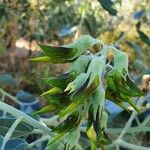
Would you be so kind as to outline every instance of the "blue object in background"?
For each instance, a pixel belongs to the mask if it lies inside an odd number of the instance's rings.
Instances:
[[[58,33],[58,34],[59,37],[63,37],[69,35],[73,33],[78,29],[77,26],[72,27],[66,26],[62,28]]]
[[[106,100],[105,105],[105,107],[107,110],[111,115],[113,117],[117,116],[117,115],[123,111],[123,109],[114,103],[108,100]]]
[[[19,102],[21,102],[22,105],[20,106],[20,110],[28,114],[30,114],[34,111],[38,110],[40,107],[40,102],[38,97],[34,95],[33,95],[28,92],[21,90],[16,93],[16,97]]]

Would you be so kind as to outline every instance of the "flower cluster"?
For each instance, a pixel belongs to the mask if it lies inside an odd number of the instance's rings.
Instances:
[[[120,51],[115,48],[111,48],[102,44],[102,42],[93,38],[89,36],[83,36],[78,40],[69,45],[65,45],[60,47],[55,47],[44,45],[39,45],[43,51],[43,56],[36,58],[32,59],[32,61],[37,61],[57,63],[72,63],[70,67],[66,73],[62,75],[55,78],[45,78],[44,81],[50,85],[51,89],[46,92],[42,94],[48,101],[48,105],[36,112],[36,114],[51,112],[53,111],[59,118],[63,118],[63,121],[56,127],[51,130],[58,134],[49,142],[49,146],[55,144],[61,144],[57,141],[62,141],[67,148],[68,149],[82,149],[78,142],[80,135],[80,128],[83,123],[86,123],[87,130],[86,131],[88,137],[95,146],[103,148],[103,146],[110,143],[109,139],[105,132],[108,117],[107,112],[104,106],[105,100],[107,99],[112,101],[124,109],[130,111],[125,107],[124,102],[129,103],[135,110],[139,112],[139,110],[134,103],[131,98],[133,97],[142,96],[144,93],[140,91],[130,78],[128,74],[128,57],[126,53]],[[114,51],[114,60],[113,65],[106,64],[107,54],[110,49]],[[98,47],[102,50],[97,54],[83,55],[86,51],[95,48],[93,47]],[[111,66],[108,71],[107,68],[108,66]]]

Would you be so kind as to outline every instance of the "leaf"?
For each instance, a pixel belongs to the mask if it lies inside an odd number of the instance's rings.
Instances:
[[[106,127],[108,119],[108,115],[106,111],[104,110],[102,111],[101,111],[100,124],[100,125],[102,129],[106,129]]]
[[[133,50],[137,53],[140,53],[142,51],[141,47],[137,44],[136,43],[127,41],[128,42],[126,42],[128,46],[129,46],[133,49],[135,49]]]
[[[9,86],[17,86],[19,84],[18,81],[9,74],[0,74],[0,86],[4,87]]]
[[[118,95],[118,94],[112,92],[107,89],[106,90],[106,99],[110,100],[111,101],[122,108],[123,109],[127,111],[128,113],[129,111],[124,104],[124,100],[121,99]]]
[[[114,9],[114,3],[110,0],[98,0],[101,4],[103,8],[109,12],[109,14],[115,16],[117,13],[116,9]]]
[[[137,30],[138,33],[142,41],[148,45],[149,47],[150,45],[150,38],[143,32],[139,30]]]
[[[96,29],[97,24],[96,19],[94,15],[95,14],[87,14],[84,20],[84,24],[88,31],[89,34],[90,32],[90,35],[95,36],[96,36],[96,35],[97,29],[96,31],[97,27]]]
[[[8,140],[5,146],[5,150],[27,150],[28,144],[25,140],[18,138],[15,138]],[[1,136],[0,139],[0,149],[2,145],[2,142],[3,138]]]
[[[32,132],[34,128],[26,123],[25,122],[21,122],[16,128],[14,132],[13,133],[12,137],[18,137],[30,134],[31,132],[31,130]],[[13,118],[0,118],[0,134],[1,136],[5,136],[8,131],[12,125],[15,121],[15,119]]]

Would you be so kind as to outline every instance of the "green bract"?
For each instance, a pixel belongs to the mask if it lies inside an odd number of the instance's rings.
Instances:
[[[80,129],[81,125],[87,121],[87,128],[86,132],[88,137],[95,146],[95,148],[104,148],[104,145],[109,144],[110,140],[105,131],[107,126],[107,122],[108,116],[107,111],[104,106],[105,100],[107,99],[113,102],[124,109],[129,111],[127,107],[125,107],[124,103],[129,103],[136,111],[140,111],[138,107],[134,103],[131,98],[144,95],[144,94],[135,84],[130,78],[128,72],[128,58],[127,54],[113,47],[104,45],[101,41],[95,39],[88,35],[82,37],[76,41],[71,44],[58,47],[49,46],[45,45],[39,45],[44,52],[45,56],[40,57],[32,59],[32,61],[39,61],[46,62],[61,63],[72,62],[67,72],[55,78],[44,78],[43,81],[50,86],[51,89],[41,95],[45,97],[48,104],[43,108],[35,113],[35,114],[51,112],[54,112],[58,117],[63,119],[63,122],[60,122],[58,126],[51,130],[56,133],[56,136],[51,139],[48,145],[48,149],[54,149],[54,145],[61,148],[70,150],[73,149],[82,149],[78,142],[80,137]],[[113,65],[106,64],[107,54],[110,50],[114,52],[114,61]],[[102,47],[102,50],[94,55],[93,53],[82,55],[87,51],[95,46]],[[106,68],[109,66],[109,69]]]

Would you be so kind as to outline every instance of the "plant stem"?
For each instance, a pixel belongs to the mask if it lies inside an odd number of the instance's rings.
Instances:
[[[13,133],[15,129],[22,120],[24,118],[21,117],[17,119],[16,120],[10,128],[6,134],[3,141],[2,145],[1,150],[5,150],[5,146],[8,140],[9,140]]]
[[[50,139],[50,137],[48,136],[44,136],[39,139],[33,142],[28,145],[28,149],[29,149],[38,144]]]
[[[0,101],[0,110],[6,111],[7,112],[11,114],[17,118],[20,118],[21,115],[23,119],[22,120],[27,123],[33,126],[34,127],[39,129],[50,135],[52,135],[51,131],[45,124],[45,126],[41,124],[36,120],[27,115],[13,107],[8,105],[9,104],[5,104],[5,103]]]
[[[0,87],[0,92],[2,93],[4,97],[6,96],[12,100],[16,103],[22,106],[22,103],[19,101],[13,96],[6,92],[2,89]]]

